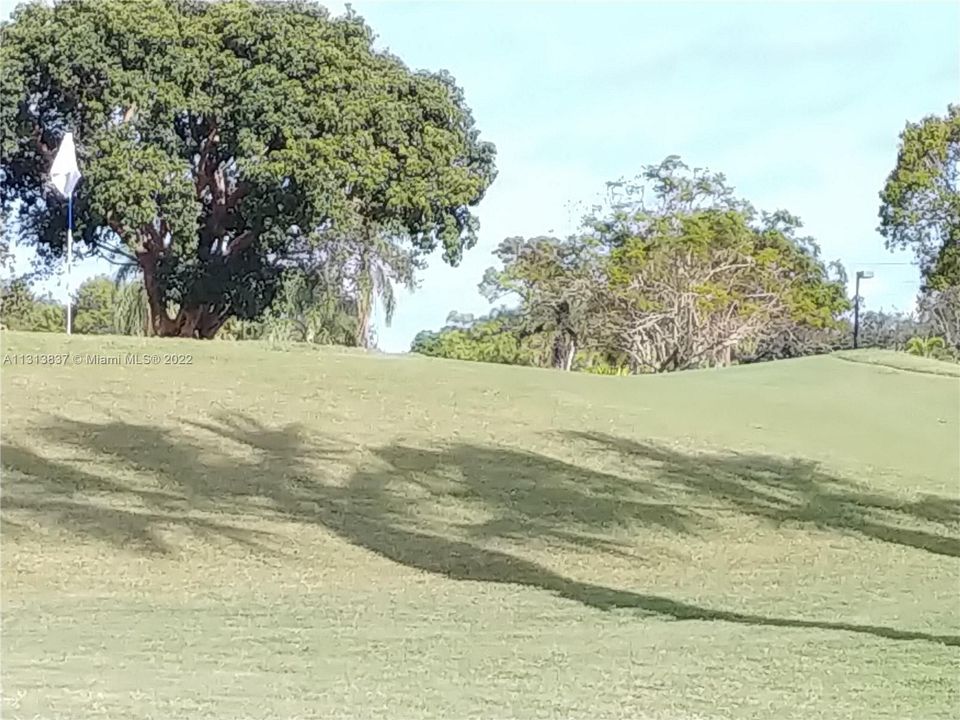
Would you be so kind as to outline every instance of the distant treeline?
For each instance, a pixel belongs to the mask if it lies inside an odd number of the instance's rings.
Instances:
[[[629,182],[611,183],[608,203],[588,216],[579,232],[569,237],[508,238],[496,251],[501,267],[488,269],[479,287],[490,301],[508,297],[517,304],[480,318],[451,313],[443,330],[420,332],[411,349],[424,355],[614,374],[661,372],[803,356],[852,346],[852,301],[846,294],[846,273],[840,262],[825,262],[814,239],[800,235],[801,221],[784,210],[765,214],[735,196],[722,175],[690,169],[673,156]],[[860,325],[860,344],[948,357],[955,354],[960,342],[960,288],[943,284],[924,290],[919,315],[863,312]]]
[[[375,339],[368,322],[361,321],[355,301],[345,292],[335,293],[318,280],[318,276],[290,270],[286,275],[271,308],[258,319],[242,321],[235,318],[228,320],[217,335],[220,339],[285,341],[354,346],[369,346]],[[153,324],[150,318],[150,305],[141,280],[112,279],[104,275],[85,280],[73,295],[72,318],[73,331],[79,334],[153,335]],[[65,332],[66,307],[49,296],[35,293],[27,276],[0,282],[0,323],[5,329],[41,332]]]
[[[525,332],[521,312],[514,309],[498,309],[488,315],[476,317],[455,312],[450,313],[446,326],[439,331],[422,331],[414,340],[411,350],[424,355],[454,359],[544,367],[551,367],[554,358],[552,334],[544,332],[532,333]],[[894,350],[946,360],[958,360],[957,346],[946,341],[950,331],[939,315],[928,311],[915,314],[899,312],[867,311],[860,314],[859,346]],[[781,332],[752,347],[744,346],[731,354],[730,362],[742,364],[818,354],[853,348],[853,318],[848,312],[829,328],[802,330],[798,328]],[[611,351],[580,350],[576,354],[570,370],[607,375],[631,375],[628,358]],[[958,298],[953,294],[953,333],[958,327],[956,311]]]

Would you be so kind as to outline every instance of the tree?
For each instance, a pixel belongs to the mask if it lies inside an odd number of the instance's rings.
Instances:
[[[933,290],[922,295],[920,300],[919,311],[921,321],[933,335],[941,336],[948,347],[960,351],[960,284],[938,290]]]
[[[481,292],[490,302],[512,296],[520,300],[521,313],[524,320],[523,331],[528,334],[547,333],[552,337],[551,366],[568,371],[572,369],[576,353],[586,347],[598,334],[593,328],[602,317],[594,308],[595,291],[598,283],[603,282],[596,249],[584,237],[574,236],[564,240],[548,237],[523,238],[513,237],[505,239],[494,253],[503,264],[502,269],[488,268],[480,285]]]
[[[415,282],[415,271],[424,265],[410,249],[402,247],[398,239],[370,232],[366,237],[329,232],[296,248],[291,254],[292,264],[285,274],[285,284],[296,283],[298,288],[291,287],[264,318],[274,334],[295,316],[301,317],[290,327],[294,334],[301,334],[296,329],[309,314],[311,323],[320,323],[324,329],[316,328],[318,342],[330,342],[368,348],[373,340],[371,321],[374,302],[379,298],[383,305],[386,323],[390,324],[396,305],[394,286],[399,284],[412,289]]]
[[[114,295],[113,318],[112,322],[116,332],[123,335],[148,336],[153,333],[153,325],[150,320],[150,313],[149,302],[143,283],[139,280],[127,280],[119,277]]]
[[[442,358],[520,365],[537,365],[539,359],[536,346],[529,342],[530,337],[519,330],[522,320],[516,312],[502,309],[478,318],[453,312],[448,317],[447,326],[438,332],[422,331],[415,338],[411,347],[411,352]]]
[[[911,315],[906,313],[886,312],[882,311],[868,311],[861,314],[860,321],[860,345],[864,347],[872,347],[896,350],[903,350],[909,339],[918,334],[924,334],[924,324]]]
[[[5,272],[8,268],[12,267],[13,257],[10,251],[8,242],[5,237],[0,237],[0,272]]]
[[[65,309],[49,297],[37,297],[31,289],[29,276],[23,276],[0,282],[0,326],[8,330],[38,332],[63,332],[65,328]]]
[[[77,289],[74,310],[73,326],[75,331],[80,334],[111,334],[117,332],[115,325],[115,316],[117,288],[114,282],[110,278],[103,276],[97,276],[84,281]]]
[[[24,278],[15,278],[9,281],[5,280],[0,288],[3,292],[0,296],[0,316],[3,322],[4,329],[13,330],[32,330],[32,315],[35,304],[35,299],[28,283]]]
[[[917,123],[908,123],[900,136],[900,145],[896,164],[880,194],[881,199],[879,232],[885,237],[887,249],[911,248],[920,264],[925,289],[935,290],[960,285],[960,105],[950,105],[945,117],[927,116]]]
[[[13,255],[10,249],[10,245],[8,236],[6,219],[0,213],[0,273],[4,273],[13,268]]]
[[[735,353],[736,362],[743,364],[802,357],[831,353],[837,350],[848,349],[851,345],[852,326],[841,321],[836,327],[819,328],[801,327],[787,327],[782,331],[764,337],[755,343],[747,343]]]
[[[21,237],[35,241],[42,258],[55,259],[64,252],[65,206],[51,195],[43,180],[64,130],[74,131],[84,175],[74,202],[77,250],[135,263],[141,269],[155,334],[210,338],[229,318],[252,319],[262,314],[278,291],[291,251],[335,234],[369,246],[372,238],[388,238],[419,258],[442,246],[444,259],[453,266],[476,241],[477,221],[471,211],[495,177],[494,146],[481,140],[462,92],[448,73],[411,72],[394,56],[373,50],[373,33],[354,12],[333,20],[323,7],[307,2],[278,3],[247,0],[66,0],[51,7],[38,3],[20,6],[3,27],[0,90],[0,204],[7,210],[18,209]]]
[[[589,220],[597,240],[608,248],[606,293],[617,348],[629,355],[636,369],[657,372],[731,363],[739,352],[793,328],[827,328],[848,306],[841,277],[831,277],[812,238],[796,236],[800,221],[785,211],[759,214],[747,202],[737,199],[722,175],[698,169],[691,170],[673,155],[659,165],[648,166],[634,183],[614,183],[611,210]]]
[[[385,325],[390,326],[396,307],[395,284],[412,290],[415,285],[415,272],[420,266],[416,256],[403,248],[389,237],[372,235],[367,242],[360,244],[357,254],[356,272],[354,277],[353,294],[356,299],[357,317],[355,338],[357,347],[369,347],[372,338],[371,317],[375,301],[378,297],[383,305]]]
[[[354,345],[357,321],[356,310],[337,284],[326,282],[324,276],[318,273],[307,273],[298,269],[290,269],[285,274],[277,300],[260,322],[262,328],[258,336],[272,340],[324,344]]]
[[[587,217],[580,232],[564,240],[551,237],[506,238],[495,251],[503,267],[487,269],[479,289],[489,299],[514,298],[519,301],[510,325],[450,316],[453,323],[439,333],[420,334],[413,347],[423,353],[475,360],[498,339],[497,361],[510,362],[538,357],[517,352],[533,338],[548,339],[549,366],[618,375],[627,367],[634,372],[661,372],[826,351],[842,342],[842,314],[851,307],[845,293],[846,277],[839,263],[824,263],[814,239],[799,235],[800,220],[786,212],[760,213],[735,195],[723,175],[689,168],[673,155],[660,164],[647,167],[634,181],[611,183],[609,202]]]

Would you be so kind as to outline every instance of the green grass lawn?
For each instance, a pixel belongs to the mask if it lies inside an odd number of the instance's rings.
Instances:
[[[828,357],[651,377],[611,378],[500,366],[245,344],[8,334],[1,353],[189,354],[186,366],[6,365],[2,371],[2,669],[4,718],[585,718],[770,718],[955,718],[960,698],[960,380],[904,368]]]

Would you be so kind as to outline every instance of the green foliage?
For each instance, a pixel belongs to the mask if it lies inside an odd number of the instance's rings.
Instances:
[[[631,374],[630,369],[626,366],[612,366],[604,364],[600,364],[583,368],[582,371],[587,373],[608,376],[626,376]]]
[[[448,318],[448,325],[438,332],[422,331],[415,337],[410,352],[436,357],[516,365],[538,365],[536,344],[520,330],[517,316],[511,312],[502,310],[483,317],[477,318],[452,312]]]
[[[280,289],[272,306],[261,318],[254,320],[241,320],[234,318],[224,325],[219,336],[224,339],[241,340],[263,340],[278,344],[301,343],[353,346],[357,344],[358,317],[355,303],[341,283],[337,265],[328,265],[325,272],[306,272],[299,268],[291,268],[284,274]]]
[[[907,353],[922,357],[940,359],[947,359],[950,355],[946,343],[942,337],[934,336],[929,337],[912,337],[906,344],[905,349]]]
[[[604,280],[595,246],[586,237],[574,236],[565,240],[549,237],[526,238],[512,237],[502,241],[494,254],[502,263],[502,269],[488,268],[480,285],[481,293],[491,301],[513,296],[521,301],[522,331],[531,334],[546,334],[552,344],[550,364],[558,369],[571,370],[577,352],[585,348],[597,334],[595,325],[604,317],[594,307],[595,287]]]
[[[919,308],[920,321],[930,334],[942,336],[948,347],[954,351],[960,352],[960,284],[936,290],[929,290],[921,294]]]
[[[353,328],[352,345],[367,347],[373,342],[373,333],[370,323],[375,301],[379,300],[384,311],[384,323],[389,327],[396,308],[396,285],[411,289],[415,288],[415,271],[424,266],[415,254],[404,248],[394,238],[368,230],[367,237],[358,242],[347,239],[341,240],[328,254],[340,255],[341,265],[335,266],[328,260],[322,267],[315,267],[313,272],[322,276],[326,286],[340,288],[337,295],[342,296],[342,303],[353,308],[353,320],[349,323]],[[340,271],[335,279],[331,274],[335,267]]]
[[[124,335],[143,336],[152,334],[149,303],[146,292],[142,282],[137,281],[122,281],[116,285],[114,295],[113,318],[113,326],[116,333]]]
[[[635,181],[611,184],[609,208],[587,219],[588,230],[603,249],[607,282],[592,286],[603,297],[597,304],[606,310],[612,346],[629,357],[634,369],[659,371],[728,363],[753,355],[760,346],[784,334],[796,338],[810,329],[832,329],[849,304],[845,296],[842,268],[824,265],[812,238],[798,236],[799,220],[785,211],[758,214],[748,202],[738,199],[722,175],[688,167],[672,156],[659,165],[648,166]]]
[[[471,210],[495,177],[494,146],[481,140],[462,92],[448,73],[411,72],[395,57],[373,49],[373,32],[354,12],[333,20],[319,4],[239,1],[185,2],[178,0],[70,0],[50,6],[38,3],[20,6],[3,27],[4,40],[0,53],[0,161],[3,167],[0,202],[6,211],[18,207],[21,236],[36,242],[41,258],[52,259],[63,254],[64,203],[55,200],[43,181],[63,131],[74,131],[84,175],[74,204],[79,253],[109,253],[135,261],[143,271],[154,328],[159,334],[210,337],[231,317],[255,319],[271,304],[293,252],[333,236],[368,245],[384,237],[416,258],[442,247],[444,259],[454,265],[476,240],[477,221]]]
[[[581,232],[564,240],[550,237],[506,238],[495,251],[502,267],[488,269],[479,288],[490,300],[510,298],[520,301],[510,328],[489,322],[420,335],[414,345],[423,353],[479,360],[481,340],[484,348],[496,347],[493,337],[517,353],[524,337],[536,338],[547,347],[538,364],[605,374],[675,370],[825,351],[840,342],[842,314],[851,307],[845,293],[845,275],[839,263],[823,263],[814,239],[799,235],[800,220],[786,212],[757,213],[749,203],[737,198],[722,175],[688,167],[673,155],[660,164],[647,167],[634,181],[611,183],[609,202],[586,218]],[[497,351],[497,362],[511,362],[509,353]]]
[[[896,164],[880,194],[881,199],[879,232],[884,236],[888,249],[911,248],[919,262],[926,288],[936,291],[960,284],[960,174],[960,105],[950,105],[944,117],[930,115],[915,123],[908,123],[900,138],[900,146]]]
[[[860,346],[896,350],[904,350],[908,341],[913,337],[920,334],[925,334],[925,325],[912,315],[905,313],[895,313],[879,311],[862,312],[860,318],[859,341]]]
[[[83,282],[76,291],[74,306],[73,331],[82,334],[113,334],[117,332],[115,325],[115,310],[117,299],[117,288],[115,284],[110,278],[103,276],[97,276]]]
[[[262,321],[258,320],[252,321],[244,321],[233,317],[226,321],[217,335],[217,340],[226,340],[230,341],[243,340],[257,340],[261,338],[262,334]]]
[[[65,308],[48,297],[37,297],[31,289],[29,280],[26,276],[0,282],[0,324],[4,329],[37,332],[65,332]]]
[[[797,326],[786,324],[755,340],[745,342],[738,348],[734,359],[737,363],[744,364],[824,354],[852,347],[852,322],[842,318],[834,325],[822,328]]]
[[[722,175],[698,169],[690,170],[674,156],[657,166],[648,166],[634,183],[615,183],[609,212],[592,219],[593,233],[609,249],[607,299],[619,349],[629,354],[636,367],[657,371],[729,363],[773,336],[787,332],[796,335],[803,328],[822,329],[834,327],[841,313],[849,308],[841,272],[823,263],[813,238],[797,236],[800,220],[784,211],[758,214],[748,202],[737,199]]]
[[[322,344],[355,345],[357,318],[354,308],[350,307],[339,288],[325,284],[320,277],[293,270],[286,274],[277,301],[262,321],[262,336],[273,341],[286,341]]]
[[[13,256],[11,252],[6,220],[4,214],[0,212],[0,273],[5,273],[8,269],[12,269],[13,265]]]
[[[604,349],[586,349],[578,352],[572,368],[575,371],[591,374],[611,376],[623,376],[632,374],[629,357],[625,353]]]
[[[626,376],[632,374],[629,366],[626,361],[616,362],[612,362],[603,358],[590,357],[586,358],[579,357],[574,369],[586,373],[607,376]],[[588,356],[591,354],[583,353]]]

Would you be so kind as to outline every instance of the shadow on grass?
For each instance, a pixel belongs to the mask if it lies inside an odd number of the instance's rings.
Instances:
[[[22,511],[50,527],[70,531],[85,540],[96,540],[149,554],[165,554],[172,550],[162,538],[162,529],[178,526],[206,539],[225,539],[252,547],[258,546],[266,536],[244,527],[191,515],[189,504],[185,498],[172,492],[156,492],[109,480],[76,468],[65,462],[49,460],[21,447],[3,445],[0,449],[3,471],[3,483],[0,504],[4,512],[3,521],[4,534],[14,529],[21,534],[34,534],[26,524],[9,520],[9,511]]]
[[[625,609],[651,616],[763,626],[841,630],[897,640],[920,640],[960,646],[960,637],[848,623],[773,617],[711,609],[666,598],[577,581],[530,560],[484,546],[489,540],[533,541],[550,546],[588,547],[599,554],[621,552],[617,538],[640,526],[691,534],[712,521],[701,509],[734,509],[749,514],[859,532],[869,537],[955,556],[957,539],[883,523],[884,518],[947,524],[956,522],[956,501],[938,497],[905,506],[890,498],[864,493],[804,462],[787,462],[763,456],[687,456],[662,447],[597,435],[578,435],[567,440],[593,452],[616,453],[618,468],[634,468],[628,473],[601,472],[525,451],[460,443],[429,449],[392,444],[358,458],[358,450],[325,438],[308,438],[296,425],[274,430],[249,419],[232,417],[210,422],[185,422],[181,433],[122,422],[94,424],[58,419],[43,434],[60,448],[59,459],[46,458],[19,446],[5,446],[0,456],[4,469],[3,508],[35,522],[62,528],[84,538],[150,553],[173,552],[162,540],[163,530],[172,528],[269,550],[268,535],[250,530],[244,518],[321,525],[347,541],[397,563],[457,580],[514,584],[533,587],[599,610]],[[446,514],[442,519],[420,511],[424,506]]]
[[[688,455],[652,444],[595,433],[564,433],[568,441],[577,443],[590,453],[611,453],[628,466],[652,467],[661,487],[669,487],[692,496],[710,497],[739,512],[779,523],[794,523],[842,532],[951,557],[960,557],[960,499],[929,495],[911,503],[872,492],[862,486],[827,475],[813,462],[801,460],[786,461],[765,456],[732,454],[728,455]],[[941,534],[945,531],[958,534]]]

